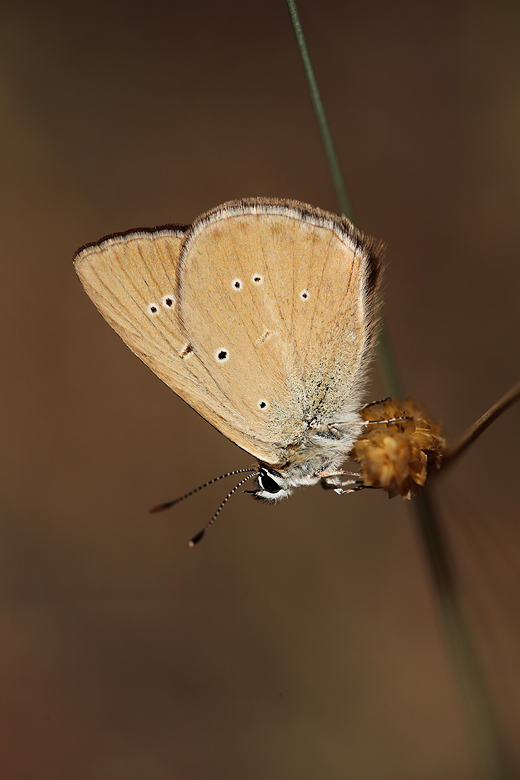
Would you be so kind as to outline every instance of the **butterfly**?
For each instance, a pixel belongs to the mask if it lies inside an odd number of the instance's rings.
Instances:
[[[322,482],[328,487],[363,428],[359,412],[377,327],[378,291],[383,251],[382,244],[361,234],[348,219],[296,201],[257,198],[231,201],[198,217],[190,226],[166,226],[111,235],[81,248],[75,255],[75,267],[84,288],[104,318],[142,361],[189,405],[229,439],[257,459],[255,498],[274,502],[289,495],[295,487]]]

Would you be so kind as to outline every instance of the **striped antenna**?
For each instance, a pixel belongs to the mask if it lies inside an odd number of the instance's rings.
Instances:
[[[245,482],[259,474],[256,470],[254,473],[250,474],[239,482],[227,495],[222,502],[215,513],[202,530],[195,535],[188,543],[188,547],[192,548],[199,543],[207,531],[213,524],[229,499]]]
[[[241,473],[250,472],[258,473],[256,469],[248,468],[246,469],[235,470],[214,478],[184,495],[174,500],[156,505],[150,509],[150,513],[157,513],[165,510],[191,496],[212,484],[224,478]]]

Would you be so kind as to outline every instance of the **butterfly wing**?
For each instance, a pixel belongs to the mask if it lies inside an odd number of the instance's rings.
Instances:
[[[374,322],[374,297],[378,266],[378,249],[346,220],[295,202],[259,199],[229,203],[199,218],[190,229],[168,228],[138,231],[111,237],[77,252],[75,267],[91,300],[124,341],[165,383],[227,437],[266,464],[284,464],[289,449],[301,443],[309,424],[341,421],[341,410],[357,408]]]
[[[230,203],[204,215],[195,222],[183,248],[179,263],[179,314],[190,343],[255,438],[269,444],[277,453],[276,464],[284,463],[288,448],[299,446],[309,425],[341,421],[343,411],[358,408],[375,320],[374,307],[381,248],[361,235],[347,220],[295,202],[257,199]]]
[[[211,373],[191,347],[179,318],[179,304],[177,290],[177,263],[186,232],[182,229],[165,228],[152,231],[138,231],[107,238],[96,244],[80,249],[75,258],[75,267],[86,291],[102,315],[130,348],[161,379],[182,398],[226,436],[260,459],[276,457],[271,451],[248,435],[245,421],[241,419]]]

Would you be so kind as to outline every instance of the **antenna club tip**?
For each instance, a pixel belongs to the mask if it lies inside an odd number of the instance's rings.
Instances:
[[[195,545],[199,543],[205,534],[205,529],[204,529],[194,536],[188,543],[188,547],[191,548],[195,547]]]
[[[167,504],[158,504],[149,509],[149,513],[153,514],[158,513],[167,509],[169,505]]]

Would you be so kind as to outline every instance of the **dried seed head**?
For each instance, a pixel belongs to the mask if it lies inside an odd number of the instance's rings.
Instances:
[[[362,411],[362,416],[365,421],[378,421],[401,417],[407,418],[384,425],[380,422],[372,426],[368,426],[360,439],[355,443],[350,458],[360,464],[360,473],[365,485],[386,489],[390,497],[400,495],[404,498],[410,498],[411,492],[416,493],[426,480],[428,466],[439,469],[445,447],[445,441],[440,435],[440,427],[431,421],[423,409],[410,398],[402,402],[392,398],[378,404],[370,405]]]

